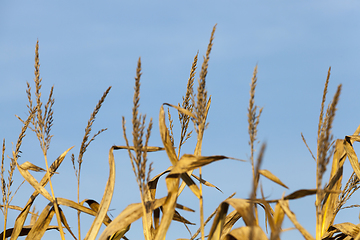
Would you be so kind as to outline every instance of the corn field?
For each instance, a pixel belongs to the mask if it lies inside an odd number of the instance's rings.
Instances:
[[[202,154],[202,148],[208,124],[207,120],[212,101],[211,95],[207,92],[206,81],[211,52],[216,29],[216,24],[212,30],[205,55],[202,59],[198,53],[194,56],[183,97],[180,103],[164,103],[159,107],[159,115],[150,119],[139,110],[141,101],[140,94],[142,71],[142,61],[139,57],[136,67],[132,113],[131,120],[122,118],[121,125],[124,145],[116,145],[108,146],[108,163],[107,182],[101,199],[81,198],[80,191],[86,183],[81,181],[84,156],[93,141],[108,129],[104,128],[93,133],[93,125],[100,110],[111,91],[111,86],[106,89],[90,115],[78,153],[74,154],[74,146],[69,146],[52,159],[48,157],[53,135],[51,131],[54,123],[54,87],[47,93],[42,91],[42,79],[40,75],[39,40],[35,47],[34,83],[27,82],[26,93],[28,114],[16,116],[23,126],[18,131],[19,135],[11,150],[7,145],[6,139],[2,139],[1,180],[2,201],[0,205],[4,220],[3,230],[0,235],[0,239],[42,239],[46,231],[57,231],[60,239],[87,239],[111,240],[128,239],[126,235],[132,231],[141,231],[145,240],[162,240],[166,238],[170,225],[179,221],[185,229],[196,220],[184,218],[183,213],[191,211],[199,223],[198,230],[185,236],[177,236],[178,239],[224,240],[241,239],[281,239],[282,233],[288,230],[283,228],[284,219],[289,219],[296,231],[300,232],[304,239],[360,239],[360,224],[348,222],[335,223],[336,215],[345,208],[354,208],[359,206],[345,204],[360,187],[360,165],[353,145],[360,141],[360,125],[342,139],[334,139],[332,132],[333,123],[341,93],[342,85],[339,85],[331,100],[327,101],[331,69],[324,76],[325,81],[317,126],[317,144],[315,149],[307,144],[307,139],[301,134],[303,141],[316,165],[316,181],[314,189],[299,189],[285,195],[266,197],[260,179],[270,180],[276,188],[288,189],[285,179],[280,179],[272,173],[272,169],[264,169],[261,164],[266,161],[266,152],[267,144],[258,138],[258,128],[264,108],[256,105],[255,100],[256,87],[258,83],[258,66],[254,66],[253,75],[250,80],[249,99],[247,113],[248,127],[248,147],[250,155],[241,159],[235,156],[224,156],[218,148],[219,155],[206,156]],[[244,179],[243,184],[251,184],[251,191],[247,197],[234,194],[224,197],[222,202],[208,216],[204,211],[204,203],[209,195],[204,196],[204,189],[209,188],[214,191],[222,191],[209,180],[202,177],[207,165],[217,164],[226,166],[228,160],[240,165],[250,163],[252,179]],[[115,155],[119,151],[126,151],[132,167],[122,171],[133,171],[139,194],[139,200],[129,205],[116,216],[110,214],[115,187],[117,173],[115,166],[118,162]],[[77,189],[77,197],[71,199],[56,195],[56,190],[52,182],[52,177],[62,178],[61,164],[66,160],[71,161],[77,182],[73,187]],[[292,203],[301,201],[308,196],[313,197],[315,203],[316,235],[311,235],[296,218],[296,211],[292,211]],[[38,141],[44,162],[40,167],[29,160],[22,159],[22,145],[29,132],[34,133],[32,141]],[[152,152],[166,152],[168,169],[153,169]],[[17,197],[17,190],[27,186],[34,192],[27,197],[26,205],[21,206],[12,205],[12,200]],[[190,192],[198,202],[198,209],[191,209],[186,201],[178,201],[184,190]],[[92,223],[85,235],[81,234],[83,214],[92,216]],[[13,184],[15,171],[19,173],[26,184],[20,185],[18,189]],[[344,175],[344,164],[347,160],[350,164],[353,172],[350,176]],[[152,135],[160,136],[161,141],[156,145],[151,145],[149,140]],[[39,198],[46,199],[47,205],[41,207],[36,203]],[[143,229],[133,229],[132,224],[140,220]],[[158,191],[160,182],[166,186],[166,194]],[[77,225],[70,226],[67,219],[76,217]],[[180,125],[180,133],[175,132],[174,120]],[[70,209],[74,214],[70,217],[62,209]],[[153,124],[159,125],[159,132],[153,132]],[[194,151],[188,152],[182,150],[185,145]],[[219,171],[219,177],[226,177],[226,173]],[[9,222],[10,216],[14,217],[14,222]],[[327,171],[329,178],[324,178]]]

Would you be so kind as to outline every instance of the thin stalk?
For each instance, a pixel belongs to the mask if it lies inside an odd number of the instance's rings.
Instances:
[[[60,215],[56,198],[55,197],[54,191],[50,175],[50,170],[48,166],[47,154],[46,153],[46,148],[43,148],[43,155],[44,153],[46,167],[48,179],[49,179],[49,183],[53,199],[53,202],[56,215],[57,221],[59,228],[59,230],[61,237],[62,240],[65,240],[65,238],[64,234],[60,217]]]
[[[2,200],[3,204],[3,210],[2,208],[4,215],[4,233],[6,230],[7,220],[9,200],[8,198],[9,194],[7,192],[6,194],[6,189],[4,175],[4,171],[5,171],[4,167],[4,163],[5,145],[5,138],[3,141],[2,153],[1,170],[1,187],[3,198]],[[5,234],[3,234],[3,240],[5,240]],[[7,184],[9,184],[8,186],[11,184],[9,183]],[[9,193],[9,190],[8,191]]]
[[[204,217],[203,202],[203,198],[202,185],[200,180],[199,186],[200,190],[200,198],[199,202],[200,206],[200,221],[201,235],[201,239],[203,240],[205,239],[204,224]],[[199,175],[200,179],[202,179],[202,169],[200,166],[199,171]]]
[[[77,174],[77,202],[79,205],[80,201],[80,195],[79,197],[80,193],[80,170],[81,166],[79,163],[79,168]],[[81,230],[80,217],[81,211],[78,210],[77,212],[78,228],[78,236],[79,240],[81,239]]]

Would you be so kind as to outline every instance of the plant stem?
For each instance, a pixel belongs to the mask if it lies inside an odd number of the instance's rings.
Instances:
[[[57,200],[56,200],[54,192],[50,175],[50,173],[48,165],[46,150],[46,148],[43,148],[43,152],[44,154],[46,167],[47,171],[47,175],[49,180],[49,184],[50,186],[53,199],[53,202],[56,215],[57,220],[60,233],[61,237],[62,240],[65,240],[65,238],[62,226],[60,215],[58,207]]]

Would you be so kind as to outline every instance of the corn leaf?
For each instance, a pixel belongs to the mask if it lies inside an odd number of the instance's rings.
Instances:
[[[255,217],[254,216],[251,205],[249,201],[244,199],[240,199],[228,198],[220,204],[219,209],[219,210],[216,215],[212,226],[209,235],[209,239],[216,240],[216,239],[220,239],[222,233],[226,215],[229,204],[230,205],[237,211],[239,215],[236,217],[238,218],[242,217],[244,221],[247,226],[252,226],[256,225]]]
[[[354,239],[358,235],[360,231],[360,227],[359,226],[352,223],[346,222],[342,223],[333,225],[329,228],[329,232],[331,235],[335,233],[343,233],[339,236],[337,235],[338,237],[342,236],[341,240],[342,239]]]
[[[160,135],[165,149],[171,163],[175,166],[178,161],[178,159],[175,150],[171,141],[168,129],[166,126],[165,121],[165,115],[163,106],[161,106],[159,116],[159,125]]]
[[[39,183],[27,170],[22,169],[20,165],[19,165],[17,161],[16,160],[16,164],[18,169],[20,173],[27,182],[36,190],[40,193],[47,199],[50,201],[52,201],[53,200],[51,196],[45,188],[41,185]]]
[[[124,231],[128,228],[130,224],[139,219],[143,214],[142,207],[141,203],[137,203],[135,204],[131,204],[124,209],[106,228],[102,233],[99,238],[99,240],[106,240],[112,236],[117,232],[120,231]],[[166,202],[166,197],[160,199],[156,199],[153,204],[155,210],[156,209],[160,207]]]
[[[51,201],[43,210],[40,215],[30,231],[27,236],[26,239],[36,240],[40,240],[44,234],[48,227],[55,213],[55,211],[53,207],[53,203]]]
[[[100,205],[97,201],[90,199],[85,199],[83,202],[87,203],[91,209],[97,213],[99,210]],[[106,225],[108,225],[111,221],[110,217],[106,214],[103,222]]]
[[[36,189],[33,194],[30,197],[24,208],[15,220],[14,229],[12,233],[11,238],[10,240],[14,240],[18,238],[18,236],[20,236],[22,228],[24,224],[31,207],[36,198],[39,194],[39,193]],[[68,152],[74,147],[71,147],[68,149],[59,156],[51,165],[49,169],[50,175],[51,178],[63,161]],[[47,173],[45,173],[45,174],[40,182],[40,186],[44,186],[48,183],[49,179]]]
[[[129,231],[130,229],[131,224],[128,225],[128,226],[123,229],[121,229],[112,235],[109,239],[110,240],[120,240],[125,234],[125,233]]]
[[[61,222],[63,223],[65,227],[69,232],[75,240],[77,239],[73,232],[72,232],[70,227],[67,222],[66,218],[61,208],[59,207],[58,207],[60,215]]]
[[[256,223],[254,215],[253,210],[249,201],[244,199],[240,199],[230,198],[231,199],[226,199],[225,202],[227,202],[229,204],[240,214],[244,221],[247,226],[251,226],[256,225]]]
[[[279,240],[279,236],[281,231],[282,221],[283,223],[285,213],[284,212],[279,203],[277,203],[275,207],[275,210],[273,218],[274,222],[275,228],[271,233],[271,240]]]
[[[32,225],[26,225],[28,226],[23,226],[23,227],[20,232],[19,236],[24,236],[28,235],[28,234],[32,228],[34,226]],[[5,238],[9,238],[12,234],[14,230],[14,228],[10,228],[5,231]],[[52,230],[54,229],[58,230],[58,226],[48,226],[46,230]],[[0,233],[0,239],[3,239],[3,236],[4,232]]]
[[[288,187],[282,182],[281,181],[281,180],[269,171],[265,169],[263,170],[259,170],[259,173],[270,180],[288,189]]]
[[[183,217],[181,216],[179,212],[175,211],[173,218],[174,221],[177,221],[182,223],[191,225],[195,225],[196,224],[189,221]]]
[[[166,126],[165,121],[165,116],[163,106],[161,106],[159,116],[159,126],[161,138],[166,151],[171,163],[174,167],[178,162],[178,159],[175,150],[171,141],[170,138],[169,132]],[[200,190],[187,173],[183,173],[185,174],[181,174],[181,177],[184,181],[189,187],[192,192],[199,198],[200,198]]]
[[[60,205],[67,206],[80,211],[86,213],[90,215],[95,216],[97,215],[97,211],[95,211],[82,205],[84,201],[80,204],[77,203],[71,200],[62,198],[57,198],[57,203]],[[103,222],[105,225],[109,225],[111,221],[112,220],[108,217],[105,217]]]
[[[30,162],[27,161],[20,165],[20,167],[24,170],[30,170],[38,172],[42,172],[46,171],[42,168],[35,165]]]
[[[218,191],[222,192],[221,189],[220,189],[216,186],[212,184],[204,179],[201,179],[197,176],[193,174],[190,175],[206,186],[212,187],[217,189]]]
[[[342,156],[345,152],[344,146],[342,140],[338,139],[335,144],[335,153],[334,151],[332,166],[330,176],[330,180],[331,184],[329,184],[326,188],[327,191],[341,191],[342,172],[344,160],[342,162]],[[321,237],[326,232],[329,227],[333,224],[335,217],[336,202],[340,193],[332,193],[326,192],[324,198],[322,209],[322,216],[323,216],[322,220]],[[331,182],[332,178],[334,180]]]
[[[99,209],[90,229],[87,234],[85,238],[87,240],[95,240],[96,237],[100,229],[101,225],[105,218],[111,201],[114,189],[115,181],[115,164],[113,152],[115,146],[114,146],[110,148],[109,153],[109,177],[107,183],[102,200],[100,204]]]
[[[195,119],[197,119],[195,115],[193,113],[186,109],[182,108],[178,106],[173,105],[168,103],[164,103],[164,105],[170,106],[176,109],[180,112],[191,117]]]
[[[225,235],[229,233],[234,225],[241,217],[241,215],[235,210],[234,210],[226,216],[222,231],[221,232],[221,238],[219,239],[223,239]]]
[[[144,147],[140,150],[144,152],[146,151],[147,152],[151,152],[162,151],[166,149],[162,147],[151,146],[147,146],[146,148]],[[126,147],[128,146],[117,146],[113,148],[117,150],[120,149],[127,149],[134,150],[136,149],[132,146]]]
[[[314,239],[308,231],[304,228],[301,225],[297,220],[295,215],[289,208],[288,201],[286,200],[279,200],[279,203],[284,212],[288,217],[294,225],[300,232],[303,235],[306,240],[314,240]]]
[[[262,229],[258,226],[244,226],[246,227],[241,227],[233,230],[227,235],[224,238],[224,240],[252,240],[254,239],[259,240],[266,240],[268,239],[266,235]]]
[[[166,185],[168,190],[168,194],[166,200],[166,201],[163,205],[162,209],[163,213],[157,232],[154,239],[157,240],[161,240],[165,239],[167,231],[172,221],[175,211],[176,203],[177,199],[177,195],[179,187],[179,175],[174,175],[170,176],[166,176]]]
[[[150,192],[151,198],[153,201],[155,198],[157,186],[158,181],[160,177],[169,172],[172,168],[172,166],[170,167],[166,170],[159,174],[153,177],[148,183],[148,187]]]
[[[190,154],[184,154],[170,172],[169,176],[170,175],[175,174],[181,174],[209,164],[213,162],[229,158],[229,157],[224,156],[220,155],[210,156],[197,156]]]
[[[317,190],[315,189],[300,189],[284,197],[284,200],[290,200],[302,198],[307,196],[316,194]],[[266,202],[271,203],[277,202],[280,200],[269,200]]]
[[[353,148],[351,141],[360,141],[360,136],[356,136],[346,136],[344,142],[345,152],[346,150],[347,156],[348,158],[354,171],[359,179],[360,179],[360,169],[358,159],[356,154]]]
[[[215,217],[211,228],[209,234],[208,239],[211,240],[220,240],[224,225],[226,216],[227,214],[229,204],[225,201],[221,203]]]

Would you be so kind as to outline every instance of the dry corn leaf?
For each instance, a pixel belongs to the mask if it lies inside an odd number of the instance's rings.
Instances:
[[[359,179],[360,179],[360,169],[358,159],[356,154],[353,148],[351,141],[360,141],[360,136],[356,136],[346,136],[344,142],[345,152],[346,150],[347,156],[348,158],[354,171]]]
[[[179,209],[191,212],[195,212],[196,211],[192,209],[177,203],[176,206],[177,209]]]
[[[263,198],[261,202],[259,203],[258,203],[264,210],[266,215],[265,216],[265,224],[267,227],[266,222],[267,221],[270,227],[271,231],[272,232],[276,230],[276,227],[275,222],[273,217],[274,213],[274,212],[269,203]],[[267,229],[266,230],[267,232]]]
[[[341,185],[343,173],[343,165],[345,161],[347,154],[345,144],[346,138],[345,140],[337,139],[335,145],[335,149],[329,183],[325,188],[326,191],[322,205],[322,211],[323,219],[321,231],[321,235],[328,234],[328,229],[334,223],[335,215],[336,201],[338,197],[341,190]],[[358,141],[360,139],[358,135],[360,132],[360,124],[352,136],[349,136],[349,141],[347,145],[352,145],[354,141]],[[351,150],[350,146],[347,147]],[[350,163],[351,161],[349,157]]]
[[[283,223],[285,213],[284,212],[279,203],[277,203],[275,207],[275,209],[274,216],[273,216],[275,228],[271,233],[271,240],[279,240],[279,236],[281,231],[282,221]]]
[[[125,233],[129,231],[130,229],[131,224],[130,224],[125,228],[120,230],[113,234],[109,239],[110,240],[120,240],[125,234]]]
[[[165,239],[167,231],[174,216],[179,187],[179,179],[180,175],[183,180],[197,197],[200,198],[200,192],[196,184],[192,180],[187,173],[171,174],[171,172],[166,178],[166,183],[168,191],[167,199],[162,208],[163,212],[160,224],[158,228],[155,236],[155,240],[161,240]],[[169,158],[173,166],[176,166],[179,162],[174,148],[167,128],[165,122],[165,115],[163,106],[161,106],[159,116],[159,126],[161,138],[166,151]]]
[[[23,227],[20,232],[19,236],[24,236],[28,235],[28,234],[32,228],[34,226],[32,225],[26,225],[28,226],[23,226]],[[5,231],[5,238],[9,238],[12,234],[14,230],[14,228],[10,228]],[[48,226],[47,230],[51,230],[54,229],[58,230],[58,226]],[[0,233],[0,239],[3,239],[3,236],[4,232]]]
[[[165,239],[167,231],[172,221],[175,211],[176,203],[177,199],[177,195],[179,187],[179,175],[175,175],[171,176],[167,176],[165,182],[166,180],[167,191],[168,189],[168,194],[166,198],[166,200],[162,206],[163,215],[162,216],[159,227],[158,228],[154,239],[157,240],[161,240]]]
[[[208,239],[211,240],[220,240],[224,225],[227,214],[229,204],[224,201],[224,202],[221,203],[216,214],[215,218],[214,218],[212,226],[209,233]]]
[[[307,196],[316,194],[317,190],[315,189],[300,189],[302,190],[298,190],[284,197],[284,200],[290,200],[302,198]],[[266,202],[271,203],[277,202],[280,200],[269,200]]]
[[[127,229],[130,224],[137,220],[142,216],[143,212],[141,203],[137,203],[135,204],[131,204],[124,209],[107,227],[102,233],[99,238],[99,240],[106,240],[114,234],[119,231],[121,231]],[[163,198],[155,200],[153,204],[154,208],[154,209],[158,208],[164,204],[166,200],[166,197]]]
[[[165,121],[165,115],[163,106],[161,106],[159,116],[159,128],[162,141],[165,149],[170,161],[171,161],[172,165],[176,165],[176,164],[178,161],[177,154],[176,156],[175,150],[171,141],[168,129],[166,126]]]
[[[329,183],[327,187],[327,189],[332,189],[333,187],[339,180],[342,175],[343,165],[346,158],[346,152],[344,146],[343,148],[344,143],[343,145],[344,140],[339,139],[335,141],[338,146],[335,145],[335,151],[334,158],[336,154],[337,155],[338,163],[334,162],[333,160],[333,165],[335,164],[337,165],[338,164],[338,168],[336,171],[332,169]],[[354,133],[355,134],[351,136],[350,143],[352,144],[354,141],[358,136],[360,132],[360,124]],[[326,193],[326,195],[330,194],[328,193]],[[325,200],[327,197],[327,196],[325,196]]]
[[[234,225],[241,217],[241,215],[235,210],[234,210],[226,216],[224,226],[223,224],[223,228],[221,232],[221,238],[219,239],[223,239],[225,235],[229,233]]]
[[[163,106],[161,106],[159,116],[159,128],[162,141],[168,156],[173,166],[174,166],[178,163],[178,159],[170,137],[169,132],[166,126],[165,121],[165,115],[164,111]],[[183,173],[185,174],[181,174],[181,177],[185,183],[189,186],[190,190],[199,198],[200,198],[200,192],[197,186],[189,176],[187,173]]]
[[[169,172],[172,168],[172,166],[170,167],[166,170],[152,178],[148,183],[148,187],[151,195],[152,200],[154,200],[155,199],[157,184],[160,177]]]
[[[109,151],[109,176],[104,193],[103,197],[100,204],[99,209],[90,229],[87,234],[85,238],[87,240],[95,240],[96,237],[100,229],[101,225],[105,218],[107,214],[108,209],[110,205],[113,194],[115,182],[115,164],[113,152],[115,146],[112,146]]]
[[[194,155],[201,155],[201,154],[202,136],[198,136],[198,140],[194,151]],[[207,103],[204,119],[204,121],[206,121],[208,112],[210,107],[211,101],[211,96],[210,96]],[[185,182],[182,182],[178,192],[178,197],[184,189],[186,184]],[[193,170],[189,171],[186,173],[190,176],[192,174]]]
[[[13,240],[17,239],[25,222],[26,219],[32,205],[39,193],[36,189],[33,194],[30,197],[28,201],[23,209],[15,221],[14,228],[14,229],[11,236],[11,240]],[[50,175],[51,178],[63,161],[68,152],[74,147],[74,146],[68,149],[59,156],[51,165],[49,169]],[[40,182],[40,186],[44,186],[48,183],[49,179],[49,178],[46,172],[45,174]]]
[[[19,165],[17,161],[16,160],[16,164],[18,169],[20,173],[23,177],[30,185],[34,187],[35,191],[36,190],[40,193],[47,199],[50,201],[52,201],[53,200],[51,196],[45,188],[41,185],[39,183],[27,170],[22,169],[20,165]]]
[[[57,203],[60,205],[67,206],[80,211],[86,213],[90,215],[95,216],[97,215],[97,211],[95,211],[82,205],[84,201],[80,204],[77,203],[71,200],[62,198],[57,198]],[[110,224],[111,220],[109,217],[105,217],[103,222],[106,226]]]
[[[41,172],[45,171],[44,169],[35,165],[30,162],[27,161],[20,165],[20,167],[24,170],[33,170],[31,171]]]
[[[9,205],[8,208],[10,209],[19,210],[17,211],[22,211],[23,209],[24,208],[14,205]],[[0,203],[0,208],[3,208],[4,206],[5,205],[1,205]]]
[[[189,177],[188,173],[184,173],[180,174],[180,176],[182,179],[190,189],[195,195],[199,200],[201,196],[200,191],[198,187],[193,180]],[[176,195],[179,196],[179,194]],[[171,172],[170,173],[171,175]]]
[[[330,176],[330,180],[331,184],[328,185],[325,189],[329,191],[341,191],[342,172],[343,166],[344,161],[342,161],[342,156],[345,152],[343,142],[343,140],[337,139],[335,145],[335,153],[334,151],[332,166]],[[331,193],[327,192],[325,195],[322,206],[322,217],[323,215],[322,221],[321,236],[325,235],[324,234],[333,223],[335,218],[335,214],[336,204],[339,194],[340,193]],[[334,180],[331,182],[332,178]]]
[[[35,211],[35,207],[34,205],[32,212],[34,213],[31,213],[30,224],[31,225],[35,224],[36,221],[39,214],[39,212],[38,210],[35,214],[36,209]]]
[[[219,209],[219,210],[216,215],[212,226],[209,235],[209,239],[220,239],[225,220],[226,215],[229,204],[230,205],[239,213],[239,218],[242,217],[244,221],[247,226],[252,226],[256,225],[255,217],[254,216],[251,205],[249,201],[244,199],[240,199],[228,198],[220,204]]]
[[[169,175],[186,173],[187,172],[206,165],[219,160],[227,159],[228,157],[220,155],[210,156],[197,156],[190,154],[184,154],[170,172],[170,174]]]
[[[160,208],[156,208],[158,209],[154,209],[153,215],[153,219],[155,231],[156,232],[160,224]]]
[[[254,240],[252,239],[261,240],[268,240],[267,236],[266,235],[262,229],[258,226],[246,226],[244,227],[237,228],[233,230],[230,233],[224,237],[224,240]]]
[[[178,106],[177,106],[167,103],[162,104],[165,105],[170,106],[176,109],[180,112],[191,117],[195,119],[197,119],[195,115],[193,113],[186,109],[182,108]]]
[[[360,227],[359,229],[359,225],[356,225],[352,223],[346,222],[342,223],[333,225],[330,227],[328,232],[330,232],[332,236],[332,234],[341,232],[342,233],[345,235],[344,238],[347,236],[348,236],[352,239],[356,237],[359,233]],[[341,239],[343,239],[342,237]]]
[[[196,224],[189,221],[183,217],[176,211],[175,212],[173,217],[173,221],[174,220],[185,224],[194,225]]]
[[[269,171],[265,169],[261,170],[259,170],[259,173],[270,180],[288,189],[288,187],[277,177]]]
[[[144,147],[140,150],[144,152],[146,151],[147,152],[151,152],[162,151],[166,149],[162,147],[151,146],[147,146],[146,148]],[[123,149],[127,149],[134,150],[136,149],[132,146],[126,147],[128,146],[114,146],[114,150]]]
[[[58,207],[60,215],[61,222],[63,223],[65,227],[68,231],[73,237],[76,240],[77,240],[76,236],[74,234],[71,230],[70,226],[69,226],[65,216],[61,208],[59,207]]]
[[[304,237],[307,240],[314,240],[314,239],[308,231],[304,228],[301,225],[297,220],[295,215],[289,208],[288,201],[286,200],[279,200],[279,203],[281,207],[285,213],[294,225],[300,232]]]
[[[222,193],[224,193],[220,190],[222,189],[220,189],[214,185],[204,179],[201,179],[197,176],[193,174],[190,175],[193,177],[203,184],[207,186],[215,188]]]
[[[100,204],[96,201],[91,199],[86,199],[81,202],[83,202],[87,203],[91,209],[95,211],[97,213],[99,209]],[[106,214],[106,215],[103,222],[106,225],[108,225],[111,221],[110,217]]]
[[[225,202],[229,204],[238,212],[239,212],[244,221],[247,226],[251,226],[256,225],[256,223],[253,211],[251,205],[249,201],[244,199],[239,199],[231,198],[224,201]]]
[[[43,210],[39,216],[39,217],[28,234],[26,238],[26,239],[35,240],[40,240],[44,234],[48,227],[55,213],[55,211],[53,207],[53,203],[51,201]]]
[[[355,141],[360,142],[360,135],[358,135],[359,133],[356,134],[356,131],[354,135],[351,135],[345,136],[350,139],[351,143],[353,143]]]

